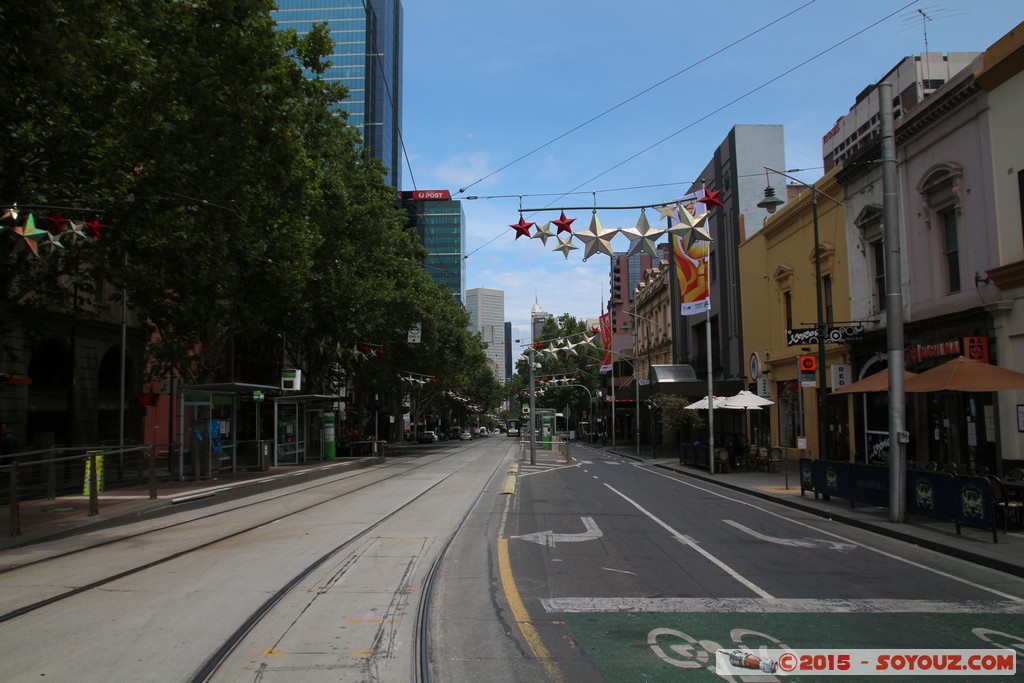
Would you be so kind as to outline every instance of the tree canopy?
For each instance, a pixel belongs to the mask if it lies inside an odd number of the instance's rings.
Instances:
[[[0,244],[3,325],[29,325],[35,307],[59,308],[70,304],[69,277],[76,280],[75,296],[88,298],[92,282],[109,281],[151,330],[150,356],[157,372],[172,372],[191,382],[210,381],[238,337],[273,340],[287,358],[308,363],[307,377],[322,388],[338,364],[349,363],[336,351],[369,342],[387,350],[379,361],[341,369],[368,382],[394,385],[397,370],[415,370],[494,393],[478,374],[484,358],[479,340],[469,333],[465,310],[421,268],[425,253],[385,180],[385,169],[364,150],[358,130],[330,108],[346,96],[344,88],[320,79],[334,45],[323,25],[302,36],[275,27],[271,0],[84,0],[75,3],[41,0],[0,5],[0,22],[8,29],[0,72],[9,98],[0,116],[0,207],[13,205],[97,220],[107,227],[87,245],[35,257],[3,231]],[[408,344],[405,337],[412,321],[423,323],[423,343]]]

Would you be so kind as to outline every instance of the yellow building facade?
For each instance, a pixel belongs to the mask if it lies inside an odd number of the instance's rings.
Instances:
[[[844,187],[836,181],[838,166],[816,182],[821,281],[817,280],[812,194],[809,188],[796,186],[797,194],[765,220],[762,228],[744,239],[739,246],[744,353],[749,359],[749,378],[754,390],[771,398],[768,445],[780,448],[788,461],[803,457],[819,458],[818,371],[801,375],[798,365],[800,356],[811,356],[817,361],[818,345],[813,333],[818,324],[818,285],[822,290],[824,327],[842,337],[851,327],[848,264],[845,232]],[[833,460],[851,460],[853,439],[851,407],[847,396],[827,397],[825,456]],[[826,393],[850,380],[849,343],[826,343]]]

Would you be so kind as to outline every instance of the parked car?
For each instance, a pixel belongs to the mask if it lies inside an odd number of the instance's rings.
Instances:
[[[470,431],[466,430],[466,431],[461,432],[460,439],[463,440],[470,440],[472,439],[472,435]]]
[[[480,427],[478,430],[478,435],[481,436],[488,436],[489,434],[488,430],[484,427]]]
[[[417,443],[423,444],[426,443],[435,443],[439,441],[437,434],[433,431],[421,431],[417,436]]]

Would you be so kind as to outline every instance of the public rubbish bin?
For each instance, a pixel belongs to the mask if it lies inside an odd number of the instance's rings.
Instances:
[[[271,451],[272,441],[261,441],[259,444],[259,467],[260,471],[266,471],[270,469],[271,461]]]

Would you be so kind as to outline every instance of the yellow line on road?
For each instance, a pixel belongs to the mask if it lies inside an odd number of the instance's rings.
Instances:
[[[503,589],[506,599],[509,604],[513,617],[534,657],[541,662],[548,676],[549,680],[560,683],[564,680],[556,667],[531,620],[519,593],[512,575],[508,546],[508,539],[498,538],[498,551],[499,571]]]

